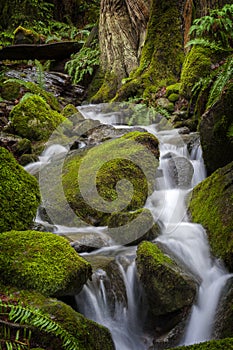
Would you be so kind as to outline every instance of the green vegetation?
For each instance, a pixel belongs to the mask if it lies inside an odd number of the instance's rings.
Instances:
[[[187,46],[196,45],[209,48],[212,50],[217,51],[232,52],[233,48],[232,36],[233,34],[233,4],[227,4],[221,9],[216,9],[210,11],[209,15],[196,19],[190,29],[190,35],[195,38],[188,42]]]
[[[96,69],[99,65],[99,59],[100,53],[99,48],[97,40],[93,41],[89,48],[84,46],[78,53],[71,55],[71,60],[67,62],[65,68],[70,76],[72,77],[72,81],[75,85],[76,84],[80,82],[85,78],[88,76],[92,76]]]
[[[214,255],[223,259],[227,267],[233,272],[233,238],[232,234],[233,230],[233,219],[232,214],[233,206],[232,185],[233,163],[229,163],[226,167],[218,169],[218,170],[196,187],[194,188],[189,206],[193,221],[202,224],[207,229],[210,245]]]
[[[12,344],[13,349],[28,350],[32,349],[39,350],[47,349],[54,350],[60,349],[99,350],[113,350],[114,346],[109,331],[104,327],[99,325],[76,312],[69,306],[58,300],[45,297],[37,292],[24,290],[20,290],[16,288],[1,285],[0,306],[0,331],[1,339],[0,344],[7,347],[7,343]]]
[[[0,234],[0,244],[1,248],[0,255],[0,265],[1,279],[4,284],[15,286],[19,288],[33,289],[47,296],[52,295],[65,295],[78,293],[81,289],[86,281],[91,275],[91,267],[89,263],[78,255],[65,238],[49,233],[34,231],[8,231]]]
[[[25,171],[17,162],[14,158],[13,155],[3,148],[0,148],[0,176],[1,180],[0,185],[0,205],[1,209],[0,228],[0,232],[1,232],[13,229],[20,230],[28,229],[32,223],[36,213],[40,200],[39,188],[36,179]]]

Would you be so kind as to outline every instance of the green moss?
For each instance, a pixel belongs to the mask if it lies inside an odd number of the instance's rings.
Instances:
[[[36,141],[41,140],[47,140],[56,127],[66,119],[59,113],[51,109],[41,96],[37,95],[32,95],[28,94],[13,108],[10,114],[11,126],[14,130],[17,135]]]
[[[78,111],[76,107],[72,104],[67,104],[69,105],[66,105],[63,109],[61,113],[67,118],[71,117],[73,115],[78,113]]]
[[[210,245],[215,256],[222,258],[229,269],[233,272],[233,218],[232,214],[233,208],[232,182],[233,170],[233,163],[231,163],[223,168],[219,169],[209,177],[194,188],[189,206],[193,221],[200,223],[207,229]]]
[[[13,33],[14,35],[14,43],[19,44],[34,44],[41,43],[42,40],[43,42],[44,37],[36,32],[36,31],[22,27],[23,26],[18,26]]]
[[[1,279],[3,283],[18,287],[18,288],[33,289],[45,295],[64,295],[72,293],[74,294],[79,292],[84,284],[91,274],[91,268],[90,264],[78,255],[65,238],[49,233],[33,231],[11,231],[0,234],[0,265]]]
[[[108,101],[112,100],[116,93],[117,87],[117,78],[115,74],[114,73],[106,72],[105,76],[104,76],[102,84],[100,88],[95,95],[91,97],[91,103],[110,102]]]
[[[62,329],[67,331],[72,337],[76,338],[78,347],[81,350],[114,350],[114,346],[111,337],[110,332],[104,327],[92,321],[87,319],[82,315],[75,311],[69,306],[58,300],[45,297],[37,292],[18,289],[1,285],[1,294],[0,298],[6,302],[12,303],[16,305],[19,304],[30,307],[30,309],[35,310],[62,327]],[[32,335],[30,341],[30,348],[36,345],[43,349],[48,349],[52,350],[63,349],[61,338],[55,336],[53,330],[49,334],[42,331],[36,327],[32,327]]]
[[[0,232],[12,229],[24,230],[29,228],[32,223],[33,218],[35,217],[38,206],[40,202],[40,197],[38,185],[36,179],[25,171],[17,162],[12,155],[5,148],[0,148],[0,206],[1,210],[0,225]]]
[[[177,84],[173,84],[166,87],[166,97],[168,97],[172,94],[179,94],[180,89],[181,87],[181,83],[175,83]]]
[[[105,219],[109,214],[103,210],[93,210],[93,208],[100,208],[99,197],[107,201],[107,205],[111,213],[120,210],[115,207],[118,196],[116,189],[116,184],[123,179],[127,179],[133,186],[134,190],[132,200],[129,199],[129,183],[125,183],[121,189],[121,198],[126,210],[137,210],[143,206],[148,195],[152,189],[152,181],[150,184],[142,171],[145,169],[150,173],[150,168],[146,162],[146,158],[150,162],[147,157],[152,157],[151,153],[157,157],[159,156],[158,145],[158,140],[149,133],[133,132],[125,135],[115,140],[107,141],[100,145],[89,150],[83,159],[78,155],[71,158],[67,161],[64,168],[63,183],[65,193],[68,201],[71,206],[80,217],[85,220],[89,217],[94,217],[97,223],[105,224]],[[83,198],[80,192],[80,183],[77,176],[80,171],[80,166],[84,160],[86,165],[82,169],[82,193],[92,193],[94,185],[98,192],[97,197],[93,191],[92,204],[90,205]],[[90,178],[95,180],[94,184],[90,184]],[[157,167],[157,161],[154,157],[154,161]],[[150,151],[147,154],[146,147]],[[142,170],[137,164],[141,164]],[[140,160],[143,155],[145,159]],[[154,175],[151,173],[151,180]],[[153,172],[153,164],[151,170]]]
[[[172,259],[167,256],[168,255],[163,254],[156,244],[149,242],[144,242],[139,245],[137,252],[138,259],[140,259],[140,255],[141,256],[147,260],[147,266],[150,266],[164,264],[172,265],[173,263]]]
[[[4,99],[9,100],[20,99],[25,92],[30,92],[34,94],[40,95],[50,106],[53,110],[60,111],[60,106],[58,101],[55,96],[51,93],[46,91],[40,87],[40,86],[35,83],[31,82],[27,82],[19,79],[6,79],[1,85],[1,94]]]
[[[205,77],[209,75],[211,71],[212,53],[210,49],[196,46],[194,46],[187,55],[184,62],[181,74],[181,83],[180,92],[184,97],[190,98],[192,94],[192,89],[194,84],[198,82],[200,78]]]
[[[183,346],[174,348],[174,350],[216,350],[229,350],[233,349],[233,338],[225,338],[227,339],[218,340],[214,340],[201,343],[188,346]]]
[[[170,102],[174,102],[178,101],[179,97],[179,95],[175,93],[173,93],[169,95],[168,99]]]
[[[150,17],[147,29],[147,36],[142,50],[139,67],[130,74],[128,81],[117,93],[122,101],[124,95],[128,98],[130,93],[134,96],[143,95],[143,98],[151,98],[150,95],[161,85],[161,81],[163,81],[163,85],[167,85],[176,82],[179,77],[182,63],[184,59],[184,54],[182,44],[182,39],[181,22],[180,11],[177,4],[170,0],[165,2],[152,1],[150,12]]]

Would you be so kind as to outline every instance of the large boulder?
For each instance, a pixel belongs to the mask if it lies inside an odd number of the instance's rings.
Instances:
[[[71,307],[60,301],[46,297],[35,291],[19,290],[19,289],[1,285],[1,293],[0,297],[1,311],[3,308],[2,304],[6,306],[5,310],[4,319],[6,321],[5,326],[9,333],[6,332],[1,338],[1,345],[6,341],[18,344],[27,348],[30,343],[30,348],[52,350],[62,349],[83,350],[114,350],[115,348],[109,331],[104,327],[86,318],[78,312],[74,311]],[[15,327],[18,331],[18,338],[14,337],[15,331]],[[17,322],[14,316],[17,312]],[[7,334],[12,334],[9,340]],[[30,337],[28,330],[32,331]],[[11,310],[11,316],[8,314]]]
[[[66,120],[63,115],[52,109],[42,97],[38,95],[29,93],[24,95],[24,96],[16,106],[12,110],[10,114],[10,119],[11,123],[10,126],[13,130],[15,134],[33,141],[47,140],[49,137],[59,124]]]
[[[123,212],[134,211],[143,208],[149,194],[153,191],[155,178],[154,174],[158,166],[159,151],[157,138],[146,132],[135,131],[112,140],[108,140],[95,147],[72,151],[60,162],[51,163],[40,172],[40,182],[45,209],[52,220],[63,225],[66,224],[71,225],[73,220],[80,219],[85,223],[97,226],[102,225],[106,225],[109,217],[113,214]],[[51,173],[57,172],[58,180],[51,180]]]
[[[36,215],[37,208],[40,202],[40,196],[38,184],[36,179],[25,171],[17,162],[13,156],[4,148],[0,147],[0,204],[1,209],[0,228],[0,232],[11,230],[11,229],[22,230],[28,229],[32,223],[33,219]]]
[[[1,280],[4,284],[8,284],[23,289],[33,289],[47,296],[58,296],[78,293],[82,288],[84,284],[91,275],[91,267],[89,263],[78,255],[65,238],[56,235],[52,233],[33,231],[11,231],[0,234],[0,270]]]
[[[143,242],[138,246],[136,262],[139,278],[143,286],[148,299],[149,309],[155,323],[161,330],[166,331],[171,329],[185,318],[190,310],[196,295],[196,284],[171,258],[164,254],[161,251],[156,244],[149,242]]]
[[[210,174],[219,168],[224,166],[233,160],[233,138],[230,134],[230,128],[233,128],[233,116],[232,112],[233,108],[233,83],[231,83],[221,94],[220,100],[216,103],[202,115],[199,128],[200,132],[200,136],[203,153],[203,156],[208,173]]]
[[[203,225],[207,231],[210,245],[214,255],[222,259],[230,270],[233,271],[233,238],[232,234],[233,230],[233,218],[232,214],[233,210],[233,181],[232,183],[233,175],[233,161],[226,166],[219,169],[193,189],[189,205],[189,208],[193,221]]]

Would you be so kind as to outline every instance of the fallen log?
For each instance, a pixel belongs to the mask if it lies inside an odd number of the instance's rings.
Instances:
[[[25,44],[13,45],[5,47],[0,50],[0,60],[27,60],[32,59],[32,60],[36,59],[40,60],[62,60],[66,58],[69,58],[71,54],[79,51],[83,45],[82,43],[71,41],[65,41],[63,42],[59,42],[47,44]]]

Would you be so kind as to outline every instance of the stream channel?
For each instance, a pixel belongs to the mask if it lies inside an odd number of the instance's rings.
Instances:
[[[192,134],[182,136],[178,130],[170,127],[166,131],[160,122],[145,126],[139,125],[156,136],[159,140],[160,146],[160,161],[156,183],[156,190],[147,200],[145,207],[151,211],[155,221],[159,223],[161,234],[154,240],[168,248],[177,259],[182,262],[193,275],[197,276],[200,282],[199,291],[179,345],[187,345],[211,339],[212,326],[216,311],[223,288],[229,276],[223,265],[211,255],[206,233],[202,226],[189,221],[186,208],[186,198],[193,188],[206,177],[205,168],[202,157],[202,153],[198,137],[194,138],[196,142],[184,142],[184,138],[191,140]],[[117,350],[141,350],[156,349],[156,345],[152,345],[153,341],[151,337],[144,329],[144,322],[146,318],[147,307],[143,290],[137,278],[135,259],[137,246],[128,247],[116,245],[113,240],[107,240],[106,246],[89,253],[82,253],[83,257],[98,257],[113,258],[124,285],[125,296],[118,298],[115,292],[109,294],[109,286],[112,282],[106,271],[100,269],[96,270],[91,281],[86,284],[80,294],[76,296],[77,310],[89,318],[105,326],[110,330]],[[120,113],[103,113],[98,106],[83,106],[78,108],[86,119],[96,119],[105,124],[111,124],[117,128],[126,126]],[[51,231],[60,235],[65,235],[69,233],[96,231],[104,240],[106,227],[88,227],[84,228],[74,227],[69,227],[58,225],[54,221]],[[47,162],[51,162],[55,154],[65,151],[63,146],[55,145],[45,150],[38,163],[25,167],[30,172],[35,172],[35,167]],[[37,222],[47,225],[38,215]]]

